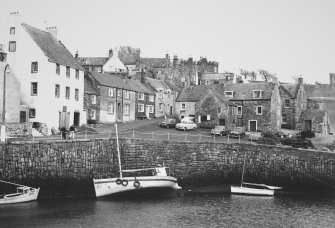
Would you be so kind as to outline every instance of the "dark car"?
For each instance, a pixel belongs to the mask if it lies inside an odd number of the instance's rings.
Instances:
[[[231,132],[230,130],[229,136],[231,137],[235,137],[239,138],[244,136],[245,135],[245,131],[243,127],[235,127]]]
[[[225,126],[217,126],[211,130],[211,134],[214,135],[218,135],[222,136],[230,134],[229,133],[229,132],[226,128]]]
[[[163,121],[159,123],[160,127],[168,128],[172,128],[176,127],[176,120],[174,119],[170,119],[168,118]]]

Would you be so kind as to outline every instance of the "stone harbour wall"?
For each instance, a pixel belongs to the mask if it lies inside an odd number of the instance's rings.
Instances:
[[[292,148],[262,145],[242,144],[197,143],[141,140],[131,139],[120,139],[120,146],[122,165],[123,169],[142,168],[151,167],[161,164],[169,167],[184,189],[209,186],[240,183],[244,160],[245,160],[245,170],[244,181],[249,182],[263,183],[285,187],[289,189],[330,189],[334,192],[335,186],[335,153],[296,149]],[[40,197],[89,196],[94,196],[93,178],[116,177],[118,173],[118,163],[116,139],[96,139],[91,140],[40,142],[24,142],[8,144],[0,144],[0,179],[13,182],[41,188]]]

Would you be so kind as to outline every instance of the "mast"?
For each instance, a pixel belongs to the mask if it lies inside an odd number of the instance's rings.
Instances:
[[[120,178],[122,178],[122,174],[121,161],[119,146],[118,134],[117,125],[116,123],[115,126],[116,132],[117,148],[118,156],[119,170]]]
[[[243,169],[242,172],[241,185],[242,188],[244,174],[245,168],[246,152],[244,155]]]

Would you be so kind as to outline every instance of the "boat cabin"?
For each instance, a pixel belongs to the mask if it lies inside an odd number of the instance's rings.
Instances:
[[[22,194],[28,194],[30,192],[30,188],[28,187],[17,187],[17,193]]]

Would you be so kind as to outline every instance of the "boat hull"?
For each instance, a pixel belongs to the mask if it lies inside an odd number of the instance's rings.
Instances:
[[[231,193],[234,194],[250,195],[267,196],[274,196],[274,190],[272,189],[261,189],[245,187],[235,186],[231,186]]]
[[[135,180],[135,177],[126,177],[122,178],[123,182],[120,184],[116,183],[118,178],[97,179],[93,179],[96,197],[112,196],[119,195],[122,193],[138,193],[139,191],[150,190],[158,191],[161,190],[181,190],[181,188],[178,184],[176,178],[168,176],[137,176],[136,180],[139,184],[139,186],[134,186],[136,185]],[[125,186],[125,181],[127,183]]]
[[[0,205],[7,204],[12,204],[28,202],[37,200],[37,199],[39,192],[40,188],[36,189],[33,190],[35,191],[25,194],[10,194],[6,195],[2,198],[0,200]]]

